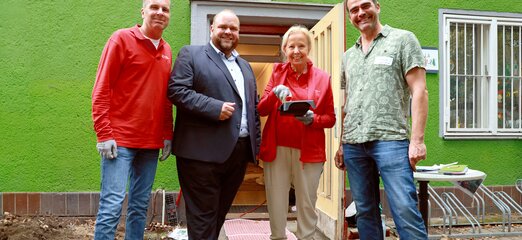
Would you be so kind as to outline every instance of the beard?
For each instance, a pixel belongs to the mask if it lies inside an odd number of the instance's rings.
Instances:
[[[236,40],[224,40],[220,38],[218,38],[214,44],[218,49],[225,53],[228,53],[232,51],[237,47],[238,43],[238,41]],[[217,41],[217,45],[216,43]]]

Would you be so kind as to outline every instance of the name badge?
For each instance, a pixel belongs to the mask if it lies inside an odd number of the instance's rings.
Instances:
[[[394,58],[383,56],[377,56],[375,59],[374,64],[386,65],[388,66],[392,65],[393,59]]]

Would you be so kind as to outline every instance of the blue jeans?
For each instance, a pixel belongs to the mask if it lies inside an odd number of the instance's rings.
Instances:
[[[95,227],[94,240],[114,240],[117,226],[119,222],[122,211],[122,205],[125,199],[127,183],[129,183],[129,188],[125,238],[129,240],[143,239],[144,231],[146,223],[147,211],[149,200],[156,171],[159,151],[156,149],[141,149],[118,147],[118,156],[114,159],[108,159],[102,158],[101,167],[101,188],[99,206]]]
[[[408,154],[409,140],[402,140],[400,141],[375,141],[358,144],[343,144],[344,160],[348,170],[348,176],[353,199],[356,205],[357,212],[356,217],[358,231],[361,239],[382,239],[383,234],[382,229],[379,206],[380,202],[379,191],[379,174],[383,181],[386,195],[398,233],[401,239],[412,239],[416,240],[423,239],[427,239],[427,233],[420,213],[417,207],[418,201],[413,177],[413,173],[409,163]]]

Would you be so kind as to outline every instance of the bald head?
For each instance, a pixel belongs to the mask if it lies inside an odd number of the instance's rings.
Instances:
[[[236,18],[238,23],[239,23],[239,18],[237,16],[232,10],[228,9],[225,9],[223,10],[218,13],[213,17],[213,21],[212,21],[213,23],[216,22],[217,19],[225,15],[228,16],[232,16]]]
[[[231,53],[236,47],[238,43],[239,39],[239,20],[235,13],[231,10],[225,9],[214,16],[213,22],[211,26],[211,39],[213,44],[222,52],[228,57],[229,57]]]

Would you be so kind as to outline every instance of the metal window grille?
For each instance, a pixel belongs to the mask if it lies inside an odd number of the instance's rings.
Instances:
[[[450,137],[454,136],[470,138],[477,137],[522,137],[522,21],[502,18],[486,17],[472,17],[468,15],[460,16],[447,16],[444,21],[445,25],[443,57],[442,61],[444,65],[444,115],[444,137]]]
[[[498,85],[498,128],[506,131],[522,129],[521,119],[521,101],[522,99],[520,94],[522,89],[521,74],[521,42],[522,26],[517,26],[503,24],[499,25],[497,30],[498,42],[498,54],[497,59]]]
[[[450,110],[449,121],[449,129],[478,130],[484,131],[488,124],[488,118],[486,113],[488,112],[487,96],[488,82],[491,77],[487,71],[488,65],[484,58],[487,56],[488,50],[487,37],[489,30],[489,25],[484,24],[461,22],[452,22],[449,26],[450,37],[449,44],[449,83],[447,86],[449,94],[448,101]]]

